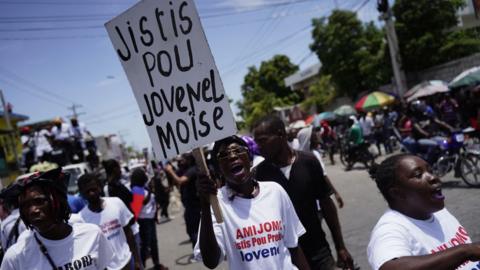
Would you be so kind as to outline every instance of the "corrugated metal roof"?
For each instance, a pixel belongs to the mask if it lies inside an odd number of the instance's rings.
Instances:
[[[24,121],[29,119],[29,117],[25,115],[15,113],[11,113],[10,114],[9,113],[10,119],[18,121]],[[4,111],[0,111],[0,117],[4,117]]]
[[[312,77],[316,76],[319,72],[321,67],[321,63],[316,64],[289,76],[290,77],[285,78],[285,82],[286,86],[292,88],[293,85],[297,83]]]

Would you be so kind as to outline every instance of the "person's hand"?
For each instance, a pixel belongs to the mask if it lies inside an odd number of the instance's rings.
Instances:
[[[475,243],[468,244],[469,253],[472,254],[469,256],[469,260],[473,261],[477,261],[480,260],[480,242],[473,242]]]
[[[196,182],[197,191],[199,195],[200,199],[203,203],[208,203],[209,205],[209,196],[212,195],[216,195],[217,193],[217,189],[216,182],[212,179],[209,177],[205,175],[198,175],[198,178]]]
[[[173,170],[173,166],[169,163],[165,166],[164,170],[167,172],[172,172]]]
[[[134,270],[142,270],[142,266],[140,262],[135,261],[134,266]]]
[[[334,196],[339,208],[343,208],[344,204],[343,198],[337,193],[334,193]]]
[[[342,269],[351,270],[355,269],[354,268],[354,265],[352,256],[350,254],[346,249],[347,248],[337,249],[337,257],[338,255],[337,263]]]

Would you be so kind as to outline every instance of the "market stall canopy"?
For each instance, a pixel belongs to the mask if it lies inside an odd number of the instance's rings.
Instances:
[[[446,82],[439,80],[432,80],[428,81],[425,81],[419,84],[418,84],[409,90],[404,94],[404,97],[408,103],[419,98],[428,96],[433,95],[438,93],[447,92],[450,90]]]
[[[375,91],[365,96],[364,96],[355,104],[355,108],[358,110],[366,111],[378,108],[389,105],[395,102],[395,97],[392,95],[383,92]]]
[[[457,89],[466,87],[475,86],[480,84],[480,66],[478,66],[466,70],[461,73],[454,78],[449,84],[450,89]]]

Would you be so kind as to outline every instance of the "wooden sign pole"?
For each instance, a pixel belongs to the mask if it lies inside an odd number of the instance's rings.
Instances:
[[[197,166],[201,173],[210,177],[209,171],[206,162],[202,147],[199,147],[192,150],[192,153],[195,159]],[[216,195],[211,194],[209,198],[214,214],[217,223],[223,223],[223,218],[220,206],[219,205],[218,199]]]

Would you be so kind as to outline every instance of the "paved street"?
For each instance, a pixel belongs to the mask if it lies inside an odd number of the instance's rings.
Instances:
[[[366,171],[359,168],[346,173],[340,164],[333,166],[327,163],[327,171],[332,181],[345,200],[345,207],[339,210],[339,214],[346,244],[357,264],[363,269],[370,269],[366,256],[366,246],[368,242],[370,232],[376,222],[386,208],[386,204],[374,183],[369,177]],[[172,221],[159,225],[157,230],[158,234],[161,261],[171,269],[205,269],[201,263],[188,264],[188,258],[191,253],[191,244],[186,242],[187,238],[185,227],[181,213],[181,206],[172,205],[172,213],[176,217]],[[452,174],[443,178],[444,184],[444,193],[446,197],[446,204],[451,213],[457,217],[462,224],[469,232],[473,240],[480,240],[480,227],[478,227],[480,210],[477,204],[480,197],[480,189],[467,188],[461,179],[454,179]],[[226,265],[222,264],[218,269],[226,269]],[[323,228],[328,232],[324,223]],[[151,266],[150,262],[146,265]]]

